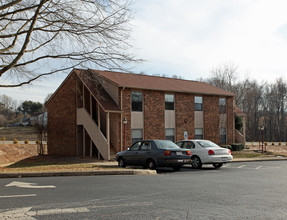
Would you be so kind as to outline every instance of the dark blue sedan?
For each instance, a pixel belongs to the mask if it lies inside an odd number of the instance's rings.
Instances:
[[[117,159],[119,167],[126,167],[126,165],[130,165],[143,166],[144,168],[155,169],[158,167],[172,167],[176,171],[180,170],[181,167],[185,164],[191,164],[191,154],[190,150],[180,148],[176,144],[171,141],[167,140],[145,140],[139,141],[134,143],[128,150],[117,153],[116,159]]]

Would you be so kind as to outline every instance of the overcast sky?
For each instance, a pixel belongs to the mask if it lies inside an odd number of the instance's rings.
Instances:
[[[142,1],[136,0],[133,6],[134,10],[133,30],[132,34],[134,50],[138,57],[147,61],[134,67],[134,72],[138,73],[143,72],[149,74],[164,74],[168,76],[177,75],[185,79],[195,80],[209,77],[211,69],[221,66],[228,62],[237,66],[241,79],[248,77],[260,81],[267,81],[272,82],[277,78],[286,76],[287,70],[287,0],[281,0],[156,0],[148,0]],[[5,94],[20,101],[29,100],[43,102],[48,93],[53,93],[67,75],[62,74],[39,81],[36,85],[18,89],[1,89],[0,94]]]

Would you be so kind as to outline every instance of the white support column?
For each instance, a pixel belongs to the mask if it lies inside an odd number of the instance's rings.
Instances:
[[[90,102],[90,112],[91,118],[93,114],[91,113],[93,113],[92,106],[92,96],[90,92],[90,100],[89,98]]]
[[[101,125],[100,114],[100,107],[98,102],[97,102],[98,116],[98,123],[99,131],[101,129]]]
[[[83,159],[85,156],[85,130],[83,126]]]
[[[90,158],[92,158],[92,139],[90,137]]]
[[[85,108],[85,87],[83,83],[83,90],[82,88],[83,98],[83,108]]]
[[[109,120],[110,122],[109,113],[108,111],[106,114],[106,136],[108,148],[108,160],[110,160],[110,124]]]

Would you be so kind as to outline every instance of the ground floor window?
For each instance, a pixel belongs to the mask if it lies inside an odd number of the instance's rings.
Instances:
[[[226,143],[226,128],[220,128],[220,132],[219,130],[220,136],[220,143]]]
[[[174,128],[166,128],[165,131],[165,138],[166,140],[170,140],[174,142],[175,141],[174,134]]]
[[[135,142],[143,140],[143,130],[141,129],[132,129],[132,144],[136,143]]]
[[[195,128],[195,139],[203,139],[203,128]]]

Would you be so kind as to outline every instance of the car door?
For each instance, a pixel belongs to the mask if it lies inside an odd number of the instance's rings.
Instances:
[[[140,151],[140,147],[142,143],[142,142],[139,141],[139,142],[134,143],[128,151],[126,151],[125,157],[124,157],[127,163],[130,164],[137,164],[138,155]]]
[[[145,141],[141,143],[139,154],[137,155],[138,159],[138,161],[141,165],[145,165],[147,159],[151,157],[152,151],[152,146],[151,148],[152,144],[151,141]]]

